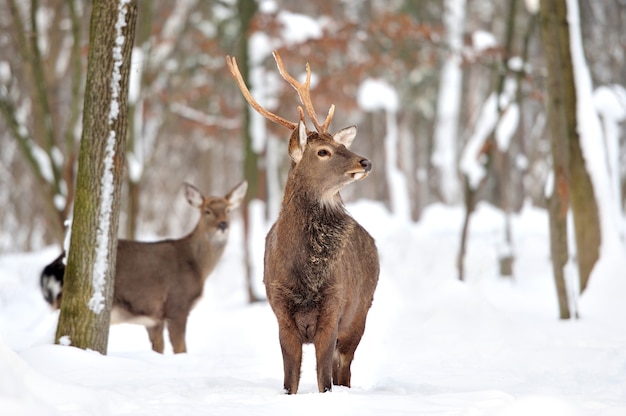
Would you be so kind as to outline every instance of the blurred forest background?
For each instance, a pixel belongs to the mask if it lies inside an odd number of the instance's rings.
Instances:
[[[303,2],[295,0],[190,0],[164,1],[140,0],[133,56],[127,156],[128,165],[120,221],[120,238],[151,236],[177,237],[190,230],[194,219],[188,217],[180,183],[189,181],[206,193],[220,195],[244,178],[252,180],[250,197],[267,201],[269,219],[276,213],[288,164],[286,145],[288,132],[249,113],[245,101],[226,68],[225,55],[236,56],[254,96],[274,113],[296,121],[296,94],[279,76],[270,50],[278,48],[290,73],[301,74],[308,61],[314,74],[313,100],[318,112],[325,113],[331,104],[337,105],[331,132],[354,123],[360,130],[352,149],[372,160],[375,172],[359,185],[346,188],[343,199],[367,198],[384,202],[390,210],[400,210],[397,192],[404,194],[406,215],[417,222],[425,206],[433,203],[464,204],[468,178],[460,162],[471,138],[482,128],[481,113],[490,96],[508,94],[520,117],[506,149],[488,139],[475,155],[486,171],[476,199],[488,201],[508,212],[518,210],[526,200],[540,206],[546,206],[545,185],[551,171],[550,140],[545,107],[546,68],[537,14],[530,12],[524,1],[466,0],[460,13],[443,0],[355,0]],[[63,242],[64,222],[71,212],[81,122],[91,2],[56,0],[0,0],[0,252],[23,251]],[[579,0],[584,49],[594,85],[612,93],[626,107],[626,29],[626,1]],[[620,200],[623,205],[626,182],[623,124],[619,119]],[[461,80],[454,84],[442,76],[450,62],[458,68]],[[378,85],[381,100],[360,99],[360,94],[375,92]]]

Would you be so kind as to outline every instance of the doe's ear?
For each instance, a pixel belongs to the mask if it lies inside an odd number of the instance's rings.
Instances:
[[[237,208],[242,202],[247,190],[248,184],[245,180],[239,184],[232,189],[225,197],[229,203],[231,208]]]
[[[356,136],[357,130],[356,126],[349,126],[338,131],[333,135],[333,139],[338,143],[343,144],[347,149],[352,143],[352,142]]]
[[[184,187],[185,196],[187,200],[190,205],[196,208],[200,208],[203,204],[204,198],[200,191],[191,184],[185,182],[183,185]]]
[[[290,137],[289,144],[289,154],[294,163],[298,163],[302,158],[307,141],[307,136],[306,127],[301,119],[296,130],[295,128]]]

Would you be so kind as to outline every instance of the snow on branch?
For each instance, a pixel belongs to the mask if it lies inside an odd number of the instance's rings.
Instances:
[[[460,169],[467,178],[472,189],[476,189],[486,174],[483,151],[486,142],[495,129],[495,137],[499,150],[506,151],[519,122],[519,110],[514,100],[517,83],[514,79],[507,78],[500,100],[500,106],[497,102],[497,96],[495,92],[491,94],[483,105],[472,135],[468,140],[460,161]]]

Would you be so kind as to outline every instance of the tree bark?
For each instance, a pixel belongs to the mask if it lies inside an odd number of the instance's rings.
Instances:
[[[248,190],[242,208],[242,214],[244,226],[244,250],[246,278],[246,288],[248,295],[249,302],[254,302],[260,300],[254,291],[253,280],[253,260],[249,242],[251,237],[250,232],[250,214],[249,205],[250,201],[259,196],[260,177],[259,156],[253,147],[253,142],[251,128],[251,110],[245,100],[243,101],[243,112],[244,166],[244,177],[248,182]],[[257,10],[256,3],[245,0],[237,0],[237,8],[239,17],[240,29],[239,52],[237,58],[241,75],[248,86],[249,70],[248,33],[251,22]]]
[[[574,75],[574,69],[571,55],[570,32],[567,16],[567,7],[566,0],[542,1],[540,10],[542,32],[548,71],[548,85],[549,99],[548,112],[553,145],[553,157],[560,159],[555,161],[555,191],[553,198],[566,198],[571,205],[573,217],[580,292],[585,290],[592,270],[599,257],[601,235],[598,210],[595,194],[582,152],[578,130],[576,85]],[[553,218],[554,221],[566,221],[567,204],[560,202],[562,212],[550,213],[563,218]],[[566,184],[567,192],[561,192],[563,196],[558,196],[560,181]],[[561,311],[561,317],[570,315]],[[564,229],[558,232],[567,232],[566,223]],[[553,257],[553,262],[562,260]],[[557,290],[561,283],[557,281]],[[552,201],[551,206],[557,202]]]
[[[571,185],[570,200],[573,216],[576,247],[576,253],[578,264],[579,284],[581,293],[585,290],[592,270],[599,257],[599,252],[601,241],[601,235],[599,215],[593,186],[585,162],[580,143],[580,137],[578,131],[576,86],[574,76],[574,67],[572,62],[570,36],[567,14],[566,0],[558,0],[556,4],[556,10],[560,24],[557,26],[562,46],[560,50],[562,64],[565,69],[562,73],[564,87],[563,92],[565,117],[567,125],[567,140],[569,151],[569,168]]]
[[[548,120],[551,137],[551,147],[553,170],[553,188],[549,200],[550,247],[552,263],[559,308],[559,319],[567,319],[571,317],[566,281],[565,269],[569,256],[569,249],[567,239],[567,214],[569,207],[570,184],[569,165],[568,126],[566,122],[564,72],[568,71],[562,59],[562,49],[569,49],[569,44],[562,40],[560,26],[567,26],[567,22],[558,12],[556,5],[560,0],[541,1],[540,16],[540,23],[548,74],[548,97],[547,104]],[[570,65],[569,71],[573,71]]]
[[[124,166],[124,153],[127,123],[128,82],[137,11],[137,0],[98,0],[93,2],[83,122],[83,132],[80,150],[72,233],[64,281],[63,298],[55,342],[93,350],[106,354],[108,338],[114,279],[121,186]]]

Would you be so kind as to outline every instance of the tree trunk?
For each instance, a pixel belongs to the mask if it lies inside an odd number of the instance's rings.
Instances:
[[[142,185],[142,178],[145,167],[145,154],[141,158],[135,154],[137,147],[136,143],[139,139],[137,132],[142,130],[142,121],[138,127],[137,124],[138,119],[137,112],[141,115],[144,100],[142,92],[145,87],[145,78],[142,72],[146,65],[140,65],[138,69],[134,69],[140,78],[137,96],[129,100],[128,111],[128,120],[126,154],[133,153],[135,157],[134,163],[141,164],[141,170],[139,174],[132,174],[129,166],[129,173],[126,177],[126,225],[125,238],[132,240],[137,239],[138,220],[138,216],[141,209],[140,204],[140,200]],[[152,32],[154,9],[154,0],[143,0],[141,3],[142,10],[141,17],[138,18],[135,38],[137,46],[145,50],[145,45],[149,44],[150,39]]]
[[[438,186],[442,200],[446,203],[455,203],[459,200],[460,187],[457,166],[458,128],[461,105],[462,83],[462,55],[466,0],[445,0],[444,5],[444,14],[443,18],[445,27],[447,33],[448,55],[441,70],[441,76],[437,106],[437,116],[434,134],[434,149],[432,157],[432,161],[438,172]]]
[[[244,177],[248,182],[248,191],[242,207],[242,215],[244,223],[244,250],[246,278],[246,287],[248,294],[248,298],[251,303],[260,300],[254,291],[253,280],[254,275],[253,259],[249,243],[251,236],[249,202],[259,196],[259,156],[253,147],[253,142],[251,128],[251,110],[244,99],[242,112],[243,118],[244,152]],[[245,0],[238,0],[237,4],[240,26],[240,35],[239,52],[237,59],[242,77],[248,86],[249,70],[248,31],[252,20],[257,10],[256,3]]]
[[[500,173],[496,175],[498,184],[497,188],[499,202],[504,216],[504,246],[499,254],[500,277],[513,277],[513,267],[514,257],[511,224],[512,194],[514,191],[511,172],[511,166],[512,142],[507,149],[502,149],[502,152],[494,151],[494,162],[496,172]],[[504,46],[504,52],[501,63],[501,67],[497,83],[497,102],[498,118],[501,119],[506,109],[502,103],[501,97],[504,91],[504,86],[509,72],[508,63],[513,51],[513,43],[516,24],[517,8],[517,0],[510,0],[509,9],[506,25],[506,32]],[[516,101],[511,100],[510,106],[519,105]]]
[[[551,147],[553,167],[553,188],[549,200],[550,246],[553,270],[558,299],[560,319],[569,319],[571,315],[566,283],[565,268],[569,255],[567,236],[567,215],[569,203],[570,186],[569,165],[568,126],[566,122],[565,95],[565,89],[563,72],[567,71],[562,60],[562,49],[569,49],[569,45],[561,38],[559,25],[567,25],[567,21],[558,14],[556,4],[562,0],[541,1],[540,18],[541,30],[548,73],[548,97],[547,104],[548,120],[551,137]],[[570,65],[569,71],[573,70]]]
[[[80,150],[72,231],[67,266],[65,274],[63,299],[55,342],[94,350],[106,355],[114,280],[121,185],[124,166],[124,152],[127,124],[128,81],[137,10],[136,0],[98,0],[93,2],[83,122],[83,132]]]
[[[554,172],[555,178],[554,191],[550,197],[548,203],[551,257],[559,310],[559,319],[570,319],[571,315],[565,270],[569,255],[568,253],[567,230],[567,212],[568,208],[567,193],[569,189],[564,171]]]
[[[477,189],[472,188],[466,175],[464,178],[464,198],[465,214],[461,234],[459,251],[457,261],[458,277],[460,281],[465,281],[465,274],[464,261],[467,249],[467,244],[469,229],[469,225],[471,217],[474,212],[476,207]]]
[[[601,237],[599,214],[592,182],[586,167],[580,144],[580,138],[578,130],[576,86],[574,76],[574,67],[572,61],[570,36],[567,15],[566,0],[558,0],[556,4],[556,11],[560,23],[558,27],[562,46],[560,50],[562,66],[563,88],[563,102],[567,127],[567,139],[569,150],[569,169],[571,185],[570,200],[573,216],[580,290],[581,294],[585,290],[592,270],[599,257]]]
[[[548,106],[549,120],[553,143],[553,155],[558,144],[558,152],[567,155],[562,157],[557,154],[559,166],[555,166],[555,185],[559,179],[556,172],[566,172],[567,189],[566,196],[572,208],[578,265],[579,284],[581,293],[586,287],[592,270],[599,257],[601,237],[598,209],[592,183],[584,161],[578,131],[576,87],[572,59],[566,0],[553,0],[541,3],[541,25],[548,71],[548,89],[550,97]]]

